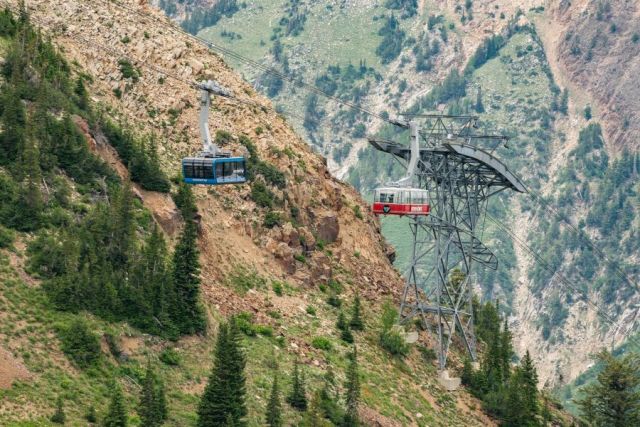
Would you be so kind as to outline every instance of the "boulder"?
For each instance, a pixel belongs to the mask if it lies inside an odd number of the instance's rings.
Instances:
[[[316,217],[315,222],[316,234],[318,238],[327,243],[331,243],[335,242],[338,238],[339,233],[340,229],[339,222],[336,214],[332,212],[326,212],[328,213],[321,214]]]

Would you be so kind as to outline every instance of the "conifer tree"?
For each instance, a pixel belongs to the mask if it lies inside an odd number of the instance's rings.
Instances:
[[[111,400],[107,414],[103,422],[104,427],[127,427],[127,416],[122,392],[118,384],[114,381],[111,387]]]
[[[635,426],[640,425],[640,358],[632,353],[623,357],[616,358],[604,349],[595,358],[604,365],[602,371],[598,374],[596,382],[583,387],[584,398],[577,402],[585,419],[599,426]]]
[[[296,360],[294,366],[292,377],[292,389],[290,393],[287,398],[287,402],[294,408],[298,410],[302,411],[306,410],[307,406],[307,398],[306,394],[305,385],[304,375],[301,371],[298,360]]]
[[[24,179],[18,202],[19,221],[15,224],[16,228],[25,231],[30,231],[38,228],[40,224],[40,218],[43,207],[43,200],[40,188],[42,178],[40,167],[40,157],[38,148],[33,138],[28,136],[24,142],[21,163],[22,164],[20,174]]]
[[[240,426],[245,424],[243,420],[247,413],[244,397],[246,393],[244,371],[246,360],[240,344],[240,333],[233,319],[229,324],[221,324],[218,334],[214,358],[214,365],[198,409],[198,427],[208,427],[229,425]]]
[[[164,385],[154,373],[149,363],[147,368],[142,388],[140,399],[139,413],[142,423],[146,427],[156,427],[162,425],[167,416],[166,401],[164,393]]]
[[[504,319],[503,329],[500,336],[500,370],[503,380],[507,379],[510,373],[511,359],[513,355],[512,335],[509,329],[506,319]]]
[[[56,404],[56,411],[52,416],[50,420],[54,423],[64,425],[66,420],[66,416],[64,410],[62,397],[58,397]]]
[[[7,164],[16,160],[23,149],[26,138],[26,127],[27,119],[25,107],[17,91],[11,89],[15,85],[11,85],[6,90],[2,99],[3,110],[0,120],[3,130],[0,136],[0,163]]]
[[[538,375],[528,350],[527,350],[523,358],[519,367],[519,371],[521,380],[520,389],[523,396],[525,412],[526,412],[528,418],[533,419],[539,412],[539,405],[538,401],[539,397],[538,388]]]
[[[360,299],[359,294],[355,294],[352,311],[352,316],[349,325],[353,330],[360,331],[364,331],[364,323],[362,319],[361,307],[361,303]]]
[[[348,343],[352,343],[354,342],[354,338],[350,328],[348,327],[341,331],[341,338],[344,342]]]
[[[109,240],[111,244],[111,261],[116,270],[125,269],[128,265],[135,238],[135,220],[133,210],[133,195],[131,182],[127,180],[116,196],[111,209],[113,217],[110,230],[112,234]]]
[[[280,392],[278,382],[278,377],[277,372],[274,376],[274,379],[267,407],[266,422],[269,427],[279,427],[283,425],[282,418],[282,411],[280,397]]]
[[[340,330],[341,334],[341,339],[348,343],[353,343],[353,335],[351,332],[350,327],[345,318],[344,313],[340,310],[336,326]]]
[[[325,420],[323,415],[323,411],[321,407],[321,400],[320,393],[315,393],[312,397],[308,407],[304,415],[303,420],[302,426],[307,427],[323,427],[328,426],[332,424]]]
[[[200,277],[199,252],[197,246],[197,235],[196,224],[191,220],[187,220],[182,234],[174,252],[173,263],[173,321],[181,334],[191,334],[203,332],[206,326],[204,315],[199,299]]]
[[[482,96],[481,87],[478,87],[477,96],[475,105],[475,109],[477,113],[484,113],[485,111],[482,100]]]
[[[347,369],[346,376],[346,413],[342,424],[347,427],[356,426],[359,424],[358,409],[360,394],[360,385],[358,369],[357,353],[357,349],[355,346],[353,352],[350,356],[350,362]]]
[[[566,115],[568,112],[568,104],[569,96],[568,89],[565,88],[562,92],[560,105],[559,107],[559,111],[564,114]]]
[[[340,310],[336,324],[337,329],[341,331],[342,331],[349,328],[348,327],[344,314],[342,310]]]
[[[338,425],[342,422],[344,415],[344,411],[339,403],[339,394],[336,386],[334,373],[331,365],[328,365],[327,370],[323,378],[323,387],[313,398],[318,400],[317,404],[324,418],[329,419],[334,425]],[[309,410],[311,412],[311,404]]]

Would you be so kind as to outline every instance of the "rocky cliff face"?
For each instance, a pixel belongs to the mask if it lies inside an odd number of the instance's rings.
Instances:
[[[558,25],[559,32],[554,35],[558,40],[557,46],[549,54],[557,57],[569,79],[574,83],[577,90],[584,90],[594,99],[596,111],[600,114],[605,125],[607,140],[611,145],[611,149],[617,152],[626,147],[637,150],[640,144],[636,136],[640,128],[638,117],[640,93],[640,89],[637,84],[637,77],[640,72],[640,9],[637,3],[632,1],[616,2],[606,0],[576,1],[561,1],[552,3],[549,14]]]

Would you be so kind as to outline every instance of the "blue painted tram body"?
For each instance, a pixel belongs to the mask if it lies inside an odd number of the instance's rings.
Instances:
[[[238,184],[246,182],[245,170],[246,166],[244,157],[187,157],[182,160],[182,169],[184,182],[190,184],[212,185],[233,184]]]

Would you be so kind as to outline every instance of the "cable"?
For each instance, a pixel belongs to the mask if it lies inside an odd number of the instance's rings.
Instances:
[[[213,43],[205,39],[189,33],[170,22],[168,23],[152,15],[148,15],[144,14],[137,9],[118,2],[102,1],[105,4],[112,4],[123,9],[136,14],[144,18],[150,19],[164,26],[174,32],[195,40],[210,49],[228,56],[253,67],[258,68],[269,74],[276,76],[297,86],[300,86],[314,93],[334,101],[339,104],[361,112],[372,117],[393,125],[397,125],[396,122],[376,113],[351,102],[343,100],[335,96],[328,93],[313,85],[300,80],[296,80],[281,72],[251,59],[243,56],[229,49]]]
[[[596,311],[603,319],[617,330],[621,325],[606,313],[605,309],[601,308],[600,305],[589,298],[588,294],[580,289],[575,285],[561,273],[557,271],[553,271],[553,268],[538,254],[529,246],[524,242],[512,231],[488,213],[487,212],[486,217],[504,231],[524,250],[532,256],[534,260],[541,265],[544,269],[560,278],[562,284],[568,288],[581,295],[584,301],[596,309]],[[640,343],[632,336],[628,334],[627,339],[635,344],[640,350]]]

